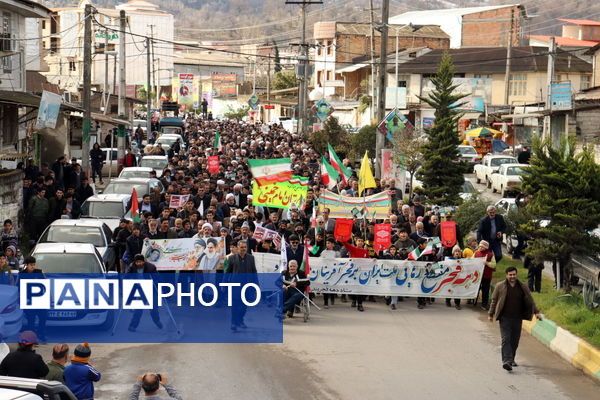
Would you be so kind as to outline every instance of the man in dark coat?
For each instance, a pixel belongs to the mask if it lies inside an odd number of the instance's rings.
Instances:
[[[497,264],[502,258],[502,237],[507,227],[504,219],[502,215],[496,213],[496,209],[493,205],[487,206],[487,215],[480,220],[477,232],[477,241],[486,240],[489,244],[489,249],[493,251]]]
[[[144,255],[137,253],[134,257],[132,263],[128,267],[126,273],[142,273],[146,274],[151,273],[156,273],[157,269],[155,265],[146,261]],[[135,309],[133,316],[128,328],[129,332],[135,332],[140,322],[143,312],[141,309]],[[163,328],[160,318],[157,306],[156,306],[150,310],[151,317],[158,330]]]
[[[141,226],[137,223],[133,225],[133,226],[131,235],[126,239],[126,250],[129,254],[130,258],[137,254],[141,254],[144,240],[144,238],[141,233]]]
[[[254,256],[248,253],[248,245],[246,241],[242,240],[238,242],[238,254],[232,255],[229,260],[229,268],[228,272],[234,274],[244,274],[246,275],[236,277],[236,281],[243,282],[255,282],[257,279],[256,275],[257,273]],[[247,308],[240,299],[240,287],[234,288],[235,294],[233,298],[231,329],[234,332],[241,328],[247,328],[244,322],[244,318]]]
[[[81,204],[90,197],[94,195],[94,193],[93,188],[89,185],[89,181],[87,177],[83,176],[81,180],[81,184],[76,190],[75,196],[76,198],[79,202]]]
[[[0,364],[0,375],[36,379],[42,379],[48,374],[49,370],[47,366],[40,355],[35,352],[34,347],[38,342],[37,336],[31,331],[25,331],[20,334],[18,348],[14,351],[10,353],[4,358]]]

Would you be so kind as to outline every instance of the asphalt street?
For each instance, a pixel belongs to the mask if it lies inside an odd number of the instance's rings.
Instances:
[[[414,399],[586,399],[597,398],[600,386],[554,354],[533,338],[524,332],[517,357],[518,367],[510,374],[500,366],[500,341],[498,324],[489,322],[483,312],[465,304],[461,311],[448,307],[440,300],[423,310],[417,310],[415,299],[407,299],[393,312],[382,303],[365,303],[366,311],[360,314],[347,303],[339,303],[328,310],[314,311],[310,321],[304,324],[300,318],[288,319],[284,324],[284,344],[92,344],[92,362],[103,374],[102,381],[96,385],[97,399],[125,399],[137,375],[152,371],[168,374],[185,399],[395,399],[399,398]],[[46,357],[50,352],[50,345],[43,345],[38,351]],[[147,314],[141,322],[151,324]],[[322,304],[320,296],[316,303]]]

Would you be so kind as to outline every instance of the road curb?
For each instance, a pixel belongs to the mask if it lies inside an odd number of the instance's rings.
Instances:
[[[600,382],[600,350],[596,348],[584,340],[576,336],[570,332],[556,325],[556,323],[547,319],[541,321],[534,317],[532,321],[523,321],[523,329],[575,367]]]

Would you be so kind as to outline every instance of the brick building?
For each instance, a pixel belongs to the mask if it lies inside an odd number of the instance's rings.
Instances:
[[[511,41],[514,46],[522,45],[524,38],[524,24],[528,17],[524,5],[515,4],[511,5],[504,5],[448,9],[415,11],[407,12],[390,18],[390,23],[401,25],[407,24],[420,25],[428,24],[437,25],[450,36],[450,48],[471,47],[487,47],[494,46],[503,47],[507,45],[510,30],[512,24],[512,32]]]

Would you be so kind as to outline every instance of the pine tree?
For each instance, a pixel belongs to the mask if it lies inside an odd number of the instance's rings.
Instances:
[[[435,109],[435,119],[434,126],[426,131],[428,140],[423,146],[422,150],[424,162],[417,176],[423,183],[424,194],[431,203],[442,205],[456,205],[461,201],[459,194],[462,189],[466,168],[464,164],[456,161],[459,157],[458,146],[460,142],[457,129],[457,122],[462,114],[457,108],[464,103],[458,102],[466,96],[452,93],[458,87],[452,83],[454,72],[451,57],[448,53],[444,53],[440,62],[438,72],[431,80],[435,88],[427,97],[418,97],[423,101]]]
[[[273,41],[274,51],[274,72],[277,73],[281,71],[282,71],[281,61],[280,56],[279,49],[275,41]]]
[[[554,147],[550,140],[543,141],[534,137],[533,146],[533,156],[530,161],[530,166],[522,177],[522,191],[529,197],[525,207],[532,218],[526,223],[520,225],[520,229],[529,239],[526,254],[540,262],[544,260],[556,260],[564,273],[564,288],[568,291],[570,287],[570,275],[569,261],[573,253],[596,254],[600,251],[600,239],[587,233],[597,228],[600,221],[600,166],[595,163],[593,151],[585,147],[582,152],[575,154],[575,140],[563,138],[559,146]]]

